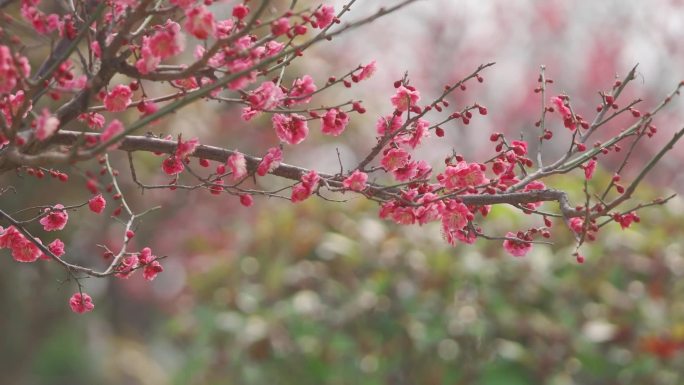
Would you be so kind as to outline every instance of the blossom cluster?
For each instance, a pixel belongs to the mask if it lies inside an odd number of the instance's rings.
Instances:
[[[247,1],[233,3],[229,13],[216,12],[221,7],[213,0],[70,2],[71,10],[47,14],[42,9],[52,9],[39,0],[20,0],[20,15],[39,34],[59,40],[42,65],[31,67],[21,40],[0,28],[0,166],[41,179],[47,174],[64,182],[69,180],[67,173],[42,167],[46,164],[70,165],[78,161],[97,160],[97,168],[83,172],[90,198],[75,206],[41,206],[39,216],[21,223],[4,214],[12,225],[0,229],[0,248],[9,250],[16,262],[54,259],[72,273],[128,278],[140,269],[145,280],[153,280],[164,268],[148,246],[137,252],[126,251],[140,217],[129,208],[117,183],[118,171],[111,166],[107,155],[117,148],[127,152],[132,178],[142,189],[149,188],[136,178],[134,152],[147,151],[161,156],[158,170],[169,182],[154,188],[201,188],[214,195],[232,194],[244,207],[252,206],[256,195],[277,196],[298,203],[324,190],[345,194],[360,194],[380,203],[379,217],[404,225],[438,223],[444,240],[451,245],[475,242],[477,238],[496,239],[511,256],[524,257],[539,238],[549,238],[554,216],[561,216],[579,242],[595,240],[603,218],[626,228],[639,221],[637,213],[617,210],[636,187],[622,185],[619,168],[599,200],[593,200],[588,188],[597,181],[599,159],[605,154],[620,152],[620,141],[628,137],[650,138],[657,132],[650,113],[641,113],[631,104],[620,109],[617,98],[633,74],[602,93],[594,123],[585,120],[566,95],[544,96],[550,80],[541,75],[533,92],[543,95],[539,137],[511,140],[499,132],[490,135],[491,154],[484,160],[470,159],[453,150],[438,167],[418,157],[419,149],[445,137],[451,128],[489,115],[488,108],[476,102],[464,105],[451,95],[483,81],[482,71],[494,63],[479,66],[471,75],[446,86],[439,97],[429,102],[407,75],[393,83],[394,92],[385,99],[388,110],[375,121],[375,145],[359,163],[332,175],[288,165],[285,158],[317,134],[333,139],[350,131],[354,117],[367,112],[359,99],[315,107],[318,95],[338,85],[348,88],[369,78],[378,70],[375,60],[355,67],[344,75],[324,77],[291,73],[291,62],[305,56],[307,47],[383,15],[384,9],[355,24],[342,24],[339,18],[349,10],[326,4],[295,10],[297,1],[282,12]],[[147,137],[131,136],[145,128],[164,131],[163,117],[199,100],[239,105],[239,120],[265,126],[270,142],[255,150],[261,157],[200,144],[200,139],[148,132]],[[118,252],[105,250],[110,266],[100,273],[67,262],[64,243],[57,238],[45,247],[39,237],[33,237],[23,225],[34,220],[48,233],[63,231],[69,220],[69,211],[87,206],[92,213],[103,214],[110,201],[112,218],[126,216],[123,245]],[[497,237],[485,234],[478,221],[488,216],[493,204],[506,203],[543,221],[538,225]],[[573,207],[541,179],[582,169],[586,204]],[[541,146],[553,138],[555,125],[571,133],[572,141],[566,154],[550,166],[543,166]],[[600,125],[624,111],[636,121],[614,138],[589,144],[589,140]],[[261,191],[260,179],[269,173],[295,181],[287,190]],[[73,312],[82,313],[93,310],[92,298],[81,290],[68,301]],[[549,199],[561,203],[561,214],[551,214],[540,207]],[[202,168],[199,172],[191,167],[195,157]],[[585,259],[576,251],[577,261]],[[548,114],[561,120],[544,118]]]

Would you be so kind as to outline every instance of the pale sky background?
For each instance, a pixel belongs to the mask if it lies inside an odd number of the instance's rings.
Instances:
[[[485,119],[475,118],[467,128],[458,127],[448,130],[447,143],[443,140],[422,151],[422,155],[441,157],[451,147],[475,158],[486,144],[490,131],[504,131],[515,137],[522,132],[528,139],[536,136],[532,125],[539,115],[539,97],[532,93],[541,63],[547,66],[546,74],[556,82],[549,94],[567,93],[572,98],[574,107],[591,121],[598,100],[597,91],[609,89],[616,76],[623,76],[638,62],[638,78],[623,95],[632,98],[640,97],[645,100],[640,108],[644,111],[658,102],[684,78],[684,0],[665,1],[613,0],[608,1],[462,0],[424,0],[317,47],[317,57],[308,59],[310,71],[321,76],[337,73],[377,59],[378,70],[372,79],[353,88],[330,90],[331,100],[346,99],[353,95],[364,100],[370,114],[363,117],[369,121],[359,134],[372,141],[375,118],[392,110],[388,98],[393,94],[392,83],[407,71],[426,100],[440,92],[444,84],[455,81],[482,63],[493,61],[498,64],[482,73],[487,81],[481,85],[474,84],[463,96],[457,96],[457,106],[477,101],[487,106],[490,113]],[[660,142],[670,138],[670,133],[684,124],[684,100],[676,99],[655,123],[661,131]],[[358,19],[384,6],[398,4],[397,0],[359,0],[346,20]],[[678,171],[681,157],[664,159],[661,170]],[[557,119],[556,143],[564,149],[567,135]],[[675,184],[684,189],[684,177],[677,177]],[[331,150],[324,147],[315,157],[320,163],[321,155]],[[657,142],[653,141],[648,151],[655,151]],[[681,142],[674,152],[684,153]],[[335,1],[338,10],[345,1]],[[336,167],[334,156],[328,167]]]

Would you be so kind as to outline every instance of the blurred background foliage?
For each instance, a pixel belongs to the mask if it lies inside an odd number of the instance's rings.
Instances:
[[[607,226],[597,242],[582,249],[588,260],[581,266],[571,256],[574,240],[562,224],[555,229],[555,245],[536,245],[527,258],[505,256],[498,242],[479,241],[475,246],[447,247],[435,227],[397,227],[378,220],[373,205],[355,198],[344,204],[310,200],[298,206],[266,201],[249,210],[250,217],[237,221],[217,215],[214,233],[190,232],[176,239],[178,249],[164,262],[168,269],[150,286],[139,275],[127,280],[85,282],[96,299],[96,311],[81,317],[70,312],[65,304],[71,292],[69,284],[60,285],[61,270],[52,263],[25,265],[0,258],[0,289],[2,344],[0,370],[6,384],[452,384],[642,384],[680,384],[684,359],[680,351],[684,338],[684,299],[681,226],[683,202],[677,198],[666,207],[643,211],[642,223],[623,231],[615,223]],[[522,223],[520,215],[506,208],[495,208],[486,229],[494,233]]]
[[[562,223],[553,228],[554,245],[537,245],[524,259],[505,256],[499,242],[478,241],[477,245],[449,247],[441,238],[438,226],[399,227],[377,219],[377,206],[358,197],[341,204],[315,199],[296,205],[276,199],[257,199],[253,208],[243,208],[232,197],[215,197],[206,192],[148,191],[142,196],[128,178],[126,159],[115,157],[128,198],[138,212],[160,203],[165,209],[146,216],[136,232],[133,248],[151,246],[157,255],[166,255],[164,272],[151,284],[138,275],[126,280],[84,280],[85,288],[94,298],[96,311],[80,316],[70,312],[66,303],[75,287],[54,263],[18,264],[3,250],[0,256],[0,384],[30,385],[360,384],[507,384],[681,384],[684,380],[684,236],[684,201],[677,197],[666,206],[643,210],[641,223],[626,230],[607,224],[596,242],[582,247],[587,262],[579,266],[572,257],[574,238]],[[315,102],[328,105],[351,92],[363,99],[370,113],[354,118],[347,135],[332,143],[312,128],[312,142],[286,153],[286,162],[337,173],[336,147],[347,167],[373,143],[375,118],[388,112],[392,83],[407,71],[426,98],[480,63],[499,61],[483,83],[455,96],[456,107],[478,100],[489,107],[490,114],[466,126],[447,127],[445,140],[432,142],[419,154],[437,164],[454,148],[473,160],[489,157],[488,133],[495,130],[531,138],[540,100],[533,93],[539,64],[545,63],[560,92],[567,92],[583,113],[590,117],[600,89],[608,89],[616,76],[640,62],[639,80],[629,97],[645,96],[651,106],[681,78],[681,1],[609,1],[605,2],[430,0],[344,36],[308,56],[307,66],[292,69],[291,78],[306,72],[320,80],[376,58],[380,67],[374,78],[343,93],[332,91]],[[238,108],[199,102],[149,129],[200,137],[200,141],[257,154],[278,143],[265,116],[241,123]],[[3,194],[0,204],[11,211],[37,204],[79,203],[87,199],[84,174],[98,171],[98,164],[82,164],[67,170],[74,185],[66,186],[51,178],[39,181],[24,175],[3,175],[2,184],[14,186],[20,194]],[[74,211],[65,232],[40,235],[49,243],[56,235],[65,241],[70,260],[91,266],[104,266],[97,243],[116,246],[121,237],[121,226],[107,217]],[[640,189],[636,202],[683,189],[680,150],[658,167],[652,186]],[[486,222],[485,231],[497,236],[538,220],[504,207],[496,207]],[[159,172],[160,158],[136,153],[137,173],[148,183],[167,182]],[[657,121],[664,138],[681,123],[681,108],[674,107]],[[549,180],[552,187],[577,190],[582,182],[578,173]],[[257,181],[265,190],[284,183],[267,177]],[[366,0],[357,13],[392,1]],[[638,152],[636,164],[649,157],[655,145]],[[610,176],[599,171],[597,187]],[[555,121],[560,144],[565,133]],[[149,93],[164,92],[148,84]],[[544,156],[555,157],[553,145]],[[34,49],[36,63],[43,51]]]

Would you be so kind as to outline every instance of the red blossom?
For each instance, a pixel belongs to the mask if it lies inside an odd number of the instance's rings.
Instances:
[[[168,175],[176,175],[182,172],[185,168],[182,160],[178,156],[173,155],[165,159],[162,163],[162,168],[164,172]]]
[[[234,17],[239,20],[241,20],[245,18],[248,14],[250,10],[248,6],[244,4],[238,4],[233,8],[232,13],[233,17]]]
[[[530,251],[532,247],[531,243],[524,240],[518,240],[520,234],[516,234],[509,231],[506,235],[507,239],[503,242],[503,246],[506,251],[510,254],[515,257],[521,257],[526,255]]]
[[[88,203],[89,208],[92,212],[99,213],[97,214],[102,213],[106,205],[106,201],[103,197],[102,194],[98,194],[89,200]]]
[[[242,194],[238,197],[240,198],[240,202],[243,206],[248,207],[252,206],[253,202],[253,197],[250,195],[246,194]]]
[[[290,27],[289,19],[288,18],[282,17],[272,22],[271,27],[271,33],[275,36],[280,36],[285,34],[289,31]]]
[[[39,222],[43,227],[45,231],[55,231],[62,230],[65,226],[68,220],[68,213],[64,210],[64,206],[60,204],[56,204],[52,209],[46,209],[47,215],[41,218]]]
[[[92,303],[92,299],[88,294],[84,293],[75,293],[70,297],[69,303],[71,310],[76,313],[81,314],[92,311],[94,308],[94,304]]]

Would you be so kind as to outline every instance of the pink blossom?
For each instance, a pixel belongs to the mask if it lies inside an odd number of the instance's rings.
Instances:
[[[514,140],[513,142],[512,140],[510,147],[517,156],[523,156],[527,154],[528,150],[528,144],[526,141]]]
[[[181,159],[175,155],[169,157],[162,162],[162,170],[168,175],[175,175],[181,173],[185,167]]]
[[[157,26],[158,29],[156,33],[149,38],[149,46],[151,54],[162,60],[176,55],[182,52],[185,46],[185,40],[183,34],[180,32],[181,28],[179,24],[168,19],[163,26]]]
[[[320,179],[319,175],[313,170],[305,174],[300,178],[301,182],[292,188],[291,202],[299,202],[304,200],[308,198],[313,192],[317,186]]]
[[[34,243],[29,240],[24,238],[19,242],[13,246],[12,251],[12,255],[15,260],[19,262],[33,262],[37,260],[42,254],[40,250]]]
[[[415,223],[416,217],[412,208],[408,207],[398,207],[393,210],[392,214],[392,218],[395,223],[403,225],[410,225]]]
[[[421,161],[416,162],[416,177],[425,178],[429,178],[432,171],[432,168],[427,161],[423,160],[419,160]]]
[[[292,189],[291,197],[291,201],[295,203],[298,202],[302,201],[308,198],[311,194],[311,190],[300,184],[296,184]]]
[[[520,241],[511,239],[509,238],[518,238],[517,234],[510,232],[506,234],[507,239],[503,242],[503,246],[506,251],[510,254],[515,257],[521,257],[526,255],[532,248],[532,243],[521,240]]]
[[[65,226],[68,220],[68,214],[63,205],[57,204],[51,209],[46,209],[47,215],[41,218],[39,222],[43,227],[45,231],[53,231],[62,230]]]
[[[153,261],[157,258],[153,254],[152,256],[152,251],[153,250],[148,247],[144,247],[140,252],[138,255],[138,264],[141,265],[145,265]]]
[[[258,110],[271,109],[277,106],[284,96],[282,89],[277,85],[271,81],[267,81],[263,83],[248,96],[247,99],[251,107]]]
[[[418,223],[421,225],[434,221],[441,218],[441,212],[445,206],[443,202],[438,200],[439,198],[436,194],[432,193],[427,193],[419,199],[418,203],[422,203],[422,206],[418,207],[414,210]]]
[[[551,102],[556,108],[561,115],[564,118],[572,115],[570,110],[565,104],[562,98],[561,98],[557,96],[551,98]]]
[[[313,94],[317,89],[312,77],[308,75],[304,75],[303,77],[294,81],[289,93],[288,98],[288,104],[304,104],[310,102]]]
[[[107,111],[114,112],[118,112],[123,111],[129,106],[131,102],[132,92],[129,86],[120,84],[120,85],[115,86],[113,90],[106,94],[104,100],[104,104]]]
[[[26,99],[24,91],[20,90],[13,94],[9,94],[9,103],[0,103],[0,111],[6,120],[7,125],[12,125],[12,115],[16,114]],[[32,109],[32,104],[29,100],[27,110],[21,118],[25,118]],[[3,79],[0,75],[0,83]]]
[[[0,248],[7,248],[11,249],[12,255],[15,261],[22,262],[35,262],[42,254],[39,248],[31,241],[25,238],[13,225],[3,230],[0,226],[0,232],[3,232],[0,236]],[[41,241],[37,239],[37,243]]]
[[[401,112],[406,111],[411,107],[416,105],[420,99],[420,95],[418,91],[414,89],[406,87],[402,85],[397,90],[395,95],[391,99],[392,103],[396,109]]]
[[[186,11],[187,20],[184,27],[193,35],[197,38],[203,40],[215,35],[216,24],[215,23],[213,14],[205,6],[202,5],[192,8]]]
[[[153,71],[157,68],[161,61],[161,57],[155,55],[152,51],[150,44],[150,38],[146,36],[147,37],[143,37],[143,42],[141,46],[140,53],[140,57],[135,65],[137,70],[142,74],[147,74]]]
[[[275,55],[282,51],[285,46],[285,44],[275,41],[269,41],[265,46],[266,49],[263,54],[264,57],[270,57]]]
[[[293,145],[299,144],[306,139],[309,131],[305,117],[297,114],[286,115],[280,114],[273,114],[272,121],[277,135],[281,140]]]
[[[103,128],[105,121],[104,116],[98,113],[83,113],[78,116],[78,120],[87,123],[88,127],[94,130],[98,131]]]
[[[465,204],[452,200],[448,200],[444,202],[441,214],[442,214],[442,229],[444,235],[461,230],[467,225],[467,223],[473,219],[473,215]]]
[[[336,108],[328,110],[322,118],[322,132],[330,135],[337,136],[341,134],[345,129],[349,121],[349,116],[345,113]]]
[[[156,112],[159,108],[157,104],[153,101],[147,100],[143,100],[138,106],[138,110],[143,113],[142,114],[143,116],[147,116],[152,114]],[[155,121],[150,124],[153,124],[157,121]]]
[[[52,135],[58,129],[60,122],[58,118],[50,113],[48,109],[44,108],[42,113],[36,120],[35,135],[38,140],[42,141],[46,139]]]
[[[290,28],[289,19],[284,17],[282,17],[272,22],[271,27],[271,33],[275,36],[280,36],[288,32]]]
[[[247,168],[245,156],[241,153],[237,152],[228,157],[226,164],[231,170],[232,176],[233,181],[237,181],[247,175]]]
[[[581,234],[584,230],[584,220],[578,217],[574,217],[569,220],[569,226],[574,233]]]
[[[240,116],[244,121],[248,121],[252,119],[253,117],[257,115],[258,111],[259,110],[256,110],[251,107],[244,107],[242,111]]]
[[[149,281],[154,280],[159,273],[163,272],[163,266],[157,261],[153,261],[145,266],[143,270],[143,278]]]
[[[386,171],[393,171],[405,166],[409,162],[410,156],[405,150],[398,148],[393,148],[386,152],[381,161],[382,165]]]
[[[526,185],[524,191],[528,192],[529,191],[542,190],[546,189],[546,187],[544,183],[540,181],[533,181]],[[527,203],[525,206],[531,209],[535,209],[542,205],[544,203],[540,201],[539,202],[535,202]]]
[[[335,17],[335,11],[333,6],[329,5],[325,5],[315,12],[314,16],[316,19],[314,26],[318,28],[323,29],[329,26],[334,21]]]
[[[144,247],[138,255],[137,266],[144,266],[143,271],[143,276],[145,279],[150,281],[156,278],[157,274],[163,271],[162,265],[157,261],[157,257],[153,255],[151,249],[148,247]]]
[[[54,241],[50,243],[47,247],[54,256],[60,257],[65,254],[65,246],[63,242],[59,239],[55,239]],[[42,255],[46,258],[44,259],[50,259],[46,256]]]
[[[374,60],[367,64],[368,65],[362,67],[361,71],[357,76],[357,81],[361,81],[369,78],[375,73],[376,69],[376,61]]]
[[[215,38],[220,39],[226,39],[232,32],[235,25],[234,21],[231,19],[226,19],[224,20],[220,20],[216,22],[215,34]]]
[[[379,212],[379,217],[382,219],[386,219],[391,216],[393,211],[398,207],[396,202],[394,201],[390,201],[382,204],[380,209]]]
[[[4,228],[0,225],[0,249],[5,248],[10,248],[25,237],[13,226],[9,226],[8,228]]]
[[[180,8],[185,9],[186,9],[192,6],[197,1],[195,0],[170,0],[170,3]]]
[[[429,137],[429,133],[428,129],[431,124],[427,121],[422,119],[418,119],[412,126],[412,130],[410,135],[406,142],[413,150],[419,145],[420,145],[423,139]]]
[[[93,54],[96,58],[100,58],[101,56],[101,49],[100,45],[98,41],[92,41],[90,45],[90,48]]]
[[[242,116],[244,120],[249,120],[260,110],[266,110],[271,109],[279,105],[283,98],[284,94],[281,88],[271,81],[263,82],[260,87],[251,92],[247,99],[251,106],[244,108]]]
[[[467,228],[462,230],[454,232],[453,231],[453,236],[461,242],[467,244],[472,244],[476,241],[477,237],[477,233],[476,233],[470,229]]]
[[[318,175],[316,171],[312,170],[307,173],[301,176],[300,180],[305,187],[312,189],[312,190],[316,188],[320,180],[320,176]]]
[[[630,227],[633,222],[637,222],[636,223],[640,222],[640,218],[639,217],[636,213],[632,212],[623,215],[617,213],[613,215],[613,219],[620,224],[620,225],[623,230]]]
[[[594,173],[596,168],[596,160],[592,159],[591,159],[584,168],[584,171],[586,180],[588,180],[592,179]]]
[[[135,256],[127,256],[121,260],[120,264],[115,268],[116,273],[115,276],[119,278],[126,279],[130,277],[131,275],[139,265],[139,259]]]
[[[482,185],[488,183],[488,179],[485,176],[480,164],[476,163],[469,163],[462,161],[455,166],[448,166],[443,174],[438,175],[437,180],[447,189],[452,190]]]
[[[193,154],[199,145],[199,138],[194,138],[187,141],[182,141],[181,137],[179,136],[176,150],[175,155],[180,159],[184,159],[189,156]]]
[[[257,173],[259,176],[263,176],[277,168],[280,164],[283,158],[281,149],[277,147],[274,147],[269,149],[266,155],[262,159],[257,168]]]
[[[119,120],[115,119],[110,122],[110,123],[105,129],[101,135],[100,139],[102,143],[106,143],[124,131],[124,126]],[[114,145],[109,148],[116,147],[116,145]]]
[[[385,136],[388,132],[388,128],[390,133],[394,132],[401,128],[403,124],[403,118],[399,115],[391,115],[379,118],[376,124],[376,129],[379,136]]]
[[[71,310],[76,313],[81,314],[92,311],[94,308],[94,304],[92,303],[92,299],[88,294],[84,293],[75,293],[70,297],[69,303]]]
[[[17,74],[15,69],[11,52],[9,48],[4,45],[0,45],[0,94],[9,93],[13,90],[17,83]]]
[[[348,189],[356,191],[361,191],[366,188],[367,184],[368,175],[366,173],[356,170],[343,181],[343,186]]]
[[[565,104],[563,99],[560,97],[551,97],[551,103],[554,104],[556,108],[561,115],[564,121],[564,125],[572,131],[576,129],[575,121],[571,111]]]
[[[392,171],[394,178],[398,181],[407,181],[413,179],[417,174],[417,162],[410,161],[402,167],[396,169]]]
[[[99,213],[97,214],[102,213],[106,205],[106,201],[103,197],[102,194],[98,194],[89,200],[88,203],[89,208],[92,212]]]

